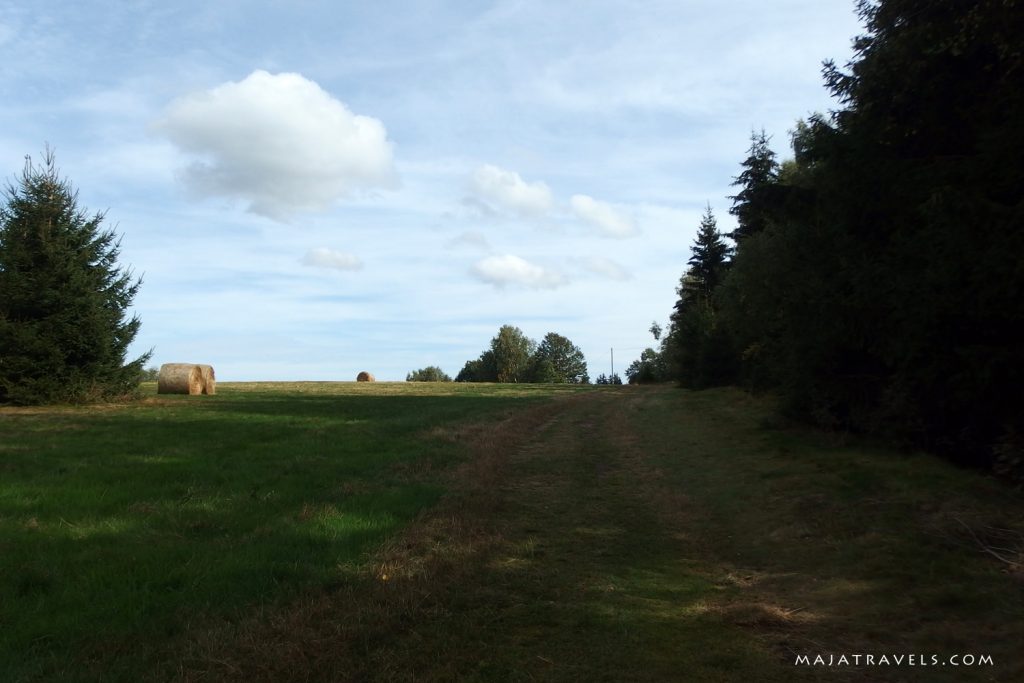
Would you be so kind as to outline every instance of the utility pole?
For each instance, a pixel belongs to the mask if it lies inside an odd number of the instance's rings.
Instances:
[[[611,377],[613,377],[615,373],[614,372],[614,348],[610,348],[611,354],[611,376],[609,377],[609,381],[611,381]]]

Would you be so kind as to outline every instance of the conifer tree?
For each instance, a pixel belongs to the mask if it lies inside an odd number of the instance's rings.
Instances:
[[[138,317],[126,314],[142,282],[129,270],[118,266],[120,239],[113,229],[103,229],[104,213],[89,215],[77,205],[77,194],[68,181],[60,177],[53,152],[48,148],[39,167],[28,158],[18,183],[6,187],[4,204],[0,208],[0,402],[28,404],[106,400],[134,393],[150,352],[126,363],[126,352],[141,326]]]
[[[768,203],[770,190],[778,180],[779,166],[769,145],[769,139],[763,128],[760,133],[752,133],[749,154],[742,164],[743,169],[732,185],[741,187],[737,195],[728,197],[734,201],[729,213],[737,217],[738,227],[727,236],[738,242],[745,237],[763,231],[767,225]]]
[[[688,262],[689,267],[683,275],[677,290],[678,297],[671,319],[669,346],[673,357],[670,362],[682,384],[693,387],[717,385],[729,382],[734,372],[734,363],[725,332],[719,324],[714,292],[724,278],[732,250],[723,240],[709,204],[702,220]]]
[[[702,218],[695,241],[691,249],[691,257],[688,262],[691,267],[690,271],[694,277],[693,284],[698,287],[702,296],[709,299],[711,295],[722,279],[732,250],[723,240],[721,234],[717,228],[717,223],[709,204]]]

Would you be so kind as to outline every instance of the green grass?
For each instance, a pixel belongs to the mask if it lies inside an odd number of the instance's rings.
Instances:
[[[663,387],[571,387],[306,383],[226,386],[214,397],[153,397],[139,404],[104,409],[0,410],[0,680],[342,681],[371,680],[563,681],[1022,680],[1024,631],[1024,498],[1003,483],[924,454],[905,453],[776,421],[771,400],[728,390],[692,392]],[[992,655],[995,668],[795,668],[796,655],[843,654]],[[1019,564],[1000,562],[985,547]]]
[[[634,420],[653,463],[660,470],[664,486],[685,498],[693,549],[717,575],[742,577],[718,608],[773,647],[781,662],[791,664],[797,654],[914,653],[944,657],[965,653],[993,655],[997,666],[974,669],[936,667],[928,670],[840,667],[812,672],[829,680],[918,680],[1019,680],[1024,674],[1024,565],[1024,498],[1019,491],[976,471],[963,470],[925,453],[902,453],[864,441],[777,423],[770,399],[753,398],[731,389],[700,392],[671,392],[645,404]],[[983,549],[992,545],[1013,564],[999,561]],[[788,665],[780,671],[780,681],[793,669]]]
[[[335,585],[375,546],[437,500],[444,489],[435,472],[465,455],[450,443],[423,436],[429,428],[459,420],[484,420],[556,393],[555,389],[420,385],[302,383],[267,385],[221,384],[217,397],[154,396],[139,404],[114,407],[0,411],[0,670],[3,680],[75,678],[131,679],[193,623],[215,618],[232,619],[262,605],[279,603],[300,592]]]

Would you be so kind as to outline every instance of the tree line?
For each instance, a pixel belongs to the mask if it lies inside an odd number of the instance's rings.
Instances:
[[[548,333],[539,344],[525,335],[520,328],[510,325],[503,325],[487,347],[477,359],[469,360],[455,378],[455,382],[553,383],[590,384],[585,358],[581,350],[567,338],[554,332]]]
[[[1024,476],[1024,106],[1024,66],[1019,36],[1024,35],[1024,8],[1016,0],[884,0],[857,4],[867,32],[854,40],[855,58],[842,68],[826,61],[824,83],[841,105],[837,111],[798,122],[791,134],[791,157],[780,164],[764,131],[754,133],[731,198],[737,229],[723,236],[709,205],[703,217],[665,334],[653,327],[658,348],[649,348],[627,373],[633,381],[674,380],[693,388],[732,384],[780,393],[787,413],[826,427],[882,435],[908,446],[927,448],[963,464],[993,468],[1016,477]]]

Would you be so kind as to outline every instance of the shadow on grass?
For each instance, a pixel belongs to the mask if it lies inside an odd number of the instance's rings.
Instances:
[[[431,427],[469,418],[489,420],[524,401],[520,397],[462,396],[285,395],[228,392],[216,397],[165,397],[120,409],[5,412],[0,423],[0,440],[18,447],[5,450],[0,488],[0,666],[7,679],[89,679],[90,672],[116,681],[116,672],[145,671],[147,659],[185,632],[194,620],[237,617],[257,605],[275,604],[304,592],[331,588],[363,561],[368,551],[438,500],[444,489],[438,472],[464,456],[460,445],[424,435]]]

